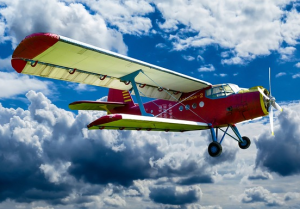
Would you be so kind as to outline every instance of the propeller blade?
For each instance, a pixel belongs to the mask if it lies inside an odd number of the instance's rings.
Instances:
[[[270,100],[270,98],[264,94],[263,90],[258,87],[258,90],[266,99]]]
[[[274,132],[273,121],[273,108],[274,107],[270,106],[269,117],[271,129],[272,136],[274,136]]]
[[[272,106],[278,110],[282,112],[284,110],[279,106],[281,105],[277,105],[279,104],[275,102],[271,104],[273,105]]]
[[[271,90],[271,70],[269,66],[269,89],[270,97],[272,97]]]

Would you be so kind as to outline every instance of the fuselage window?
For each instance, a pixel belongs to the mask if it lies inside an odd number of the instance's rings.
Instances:
[[[197,106],[197,104],[195,103],[192,104],[193,109],[195,109]]]
[[[190,105],[186,105],[185,108],[187,110],[191,109],[190,108]]]
[[[179,109],[181,111],[184,109],[183,106],[180,106]]]

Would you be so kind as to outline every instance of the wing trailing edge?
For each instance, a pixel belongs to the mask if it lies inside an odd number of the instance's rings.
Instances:
[[[91,123],[87,126],[89,130],[103,129],[126,130],[131,130],[156,131],[177,132],[181,132],[199,130],[208,129],[209,127],[207,123],[196,122],[192,121],[181,120],[161,118],[142,116],[137,115],[119,114],[110,114],[112,115],[107,115],[100,118]]]

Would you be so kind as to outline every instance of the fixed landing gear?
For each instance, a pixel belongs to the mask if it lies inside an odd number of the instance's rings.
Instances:
[[[208,152],[210,156],[215,157],[219,156],[222,152],[222,148],[221,144],[220,144],[217,142],[211,142],[208,147]]]
[[[210,128],[211,131],[212,141],[214,141],[210,143],[208,147],[208,152],[211,157],[215,157],[219,156],[222,152],[222,148],[221,144],[226,134],[227,135],[231,137],[237,141],[240,148],[243,149],[248,149],[251,144],[251,142],[249,138],[245,136],[241,137],[241,136],[238,130],[235,125],[228,125],[227,129],[225,131],[220,128],[216,128],[216,133],[213,127]],[[236,135],[237,137],[237,139],[231,135],[227,133],[229,127],[231,127],[231,128]],[[220,130],[224,133],[219,143],[218,140],[218,130]]]
[[[245,149],[249,148],[249,147],[251,144],[251,142],[249,138],[245,136],[242,137],[243,141],[244,142],[240,142],[239,140],[238,144],[241,149]]]

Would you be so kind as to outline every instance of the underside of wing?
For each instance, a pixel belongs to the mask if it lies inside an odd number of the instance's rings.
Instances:
[[[122,107],[126,106],[126,103],[112,102],[106,102],[88,101],[76,101],[78,102],[74,102],[68,105],[71,110],[101,110],[109,112],[113,109],[118,107]]]
[[[179,99],[182,93],[192,92],[206,87],[212,84],[201,80],[194,78],[166,69],[112,52],[86,44],[58,35],[47,33],[38,33],[26,37],[18,46],[14,52],[12,58],[12,66],[17,72],[27,74],[68,81],[123,90],[130,90],[132,87],[131,83],[121,82],[120,78],[136,71],[143,70],[134,78],[138,85],[138,89],[141,93],[141,96],[175,101]]]
[[[88,127],[89,130],[109,129],[122,130],[134,130],[155,131],[178,132],[183,132],[188,131],[208,129],[209,127],[207,123],[203,123],[191,121],[181,120],[169,119],[152,117],[132,115],[122,114],[110,114],[112,115],[107,115],[100,118],[89,124]]]

